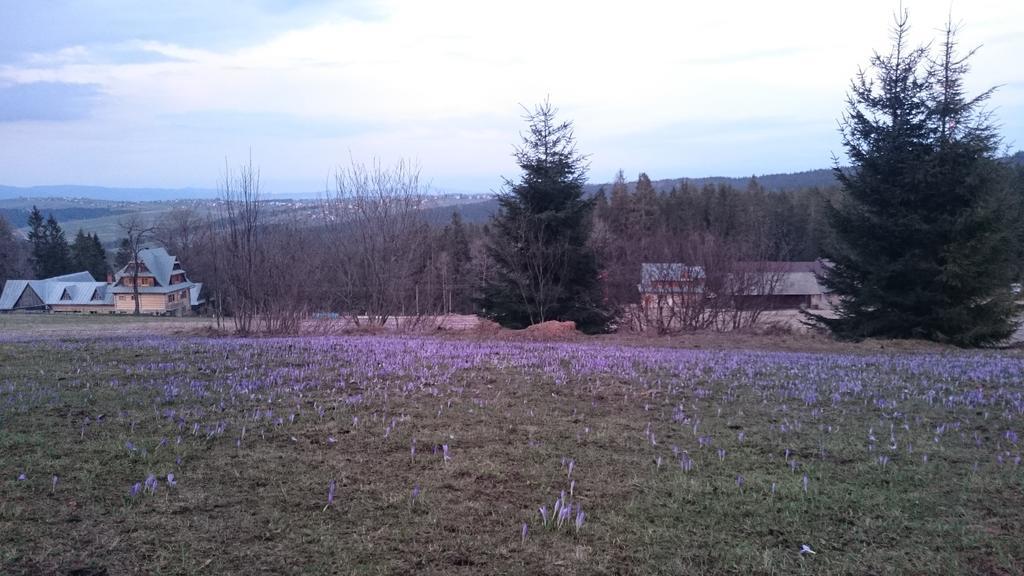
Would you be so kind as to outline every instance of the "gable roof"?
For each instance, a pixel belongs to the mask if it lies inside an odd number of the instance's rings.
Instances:
[[[100,305],[113,303],[113,296],[107,290],[107,284],[103,282],[96,282],[89,272],[79,272],[41,280],[8,280],[0,294],[0,310],[13,310],[26,288],[30,288],[37,295],[44,305]]]
[[[204,283],[192,283],[190,290],[190,306],[197,306],[205,301],[201,297],[201,291]]]
[[[163,247],[156,248],[148,248],[140,250],[138,254],[138,259],[145,267],[148,272],[139,272],[140,277],[152,276],[160,287],[169,285],[171,274],[177,259],[169,254]],[[134,275],[127,270],[134,264],[131,262],[118,271],[115,277],[117,281],[124,277],[130,277]]]
[[[12,310],[26,288],[30,281],[26,280],[9,280],[4,284],[2,293],[0,293],[0,310]]]
[[[171,273],[176,258],[168,254],[164,248],[151,248],[140,251],[139,256],[143,263],[150,271],[161,286],[168,286],[170,282]]]
[[[162,247],[139,250],[139,259],[148,272],[139,272],[139,277],[152,277],[155,281],[156,286],[142,287],[137,288],[139,293],[165,293],[188,288],[193,284],[186,277],[184,283],[171,284],[171,276],[179,273],[184,274],[184,270],[180,268],[176,257],[171,255]],[[130,286],[122,286],[118,284],[122,278],[130,278],[134,275],[127,270],[133,264],[129,263],[120,270],[115,276],[114,286],[110,287],[113,293],[134,293],[136,290]]]
[[[641,263],[641,282],[638,288],[641,293],[656,294],[702,293],[704,289],[703,284],[706,275],[703,267],[687,265],[682,263]]]
[[[751,274],[778,275],[770,294],[776,296],[799,295],[820,295],[830,292],[819,282],[819,277],[830,264],[825,261],[800,262],[767,261],[763,262],[736,262],[733,269],[736,274]],[[641,282],[639,289],[641,293],[659,294],[699,293],[705,291],[702,282],[705,278],[705,270],[700,266],[692,266],[680,263],[642,263],[641,268]],[[763,291],[767,291],[767,287],[755,282],[748,288],[744,289],[748,295],[759,295]]]

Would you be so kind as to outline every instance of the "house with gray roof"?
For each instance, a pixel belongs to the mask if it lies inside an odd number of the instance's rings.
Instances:
[[[177,258],[171,255],[163,248],[147,248],[139,251],[137,258],[131,261],[115,274],[114,280],[109,289],[114,299],[114,311],[120,313],[135,313],[138,300],[138,312],[146,314],[184,314],[201,303],[200,294],[202,285],[190,281]]]
[[[190,282],[176,257],[169,255],[164,248],[148,248],[140,251],[137,258],[118,271],[111,282],[98,282],[86,271],[40,280],[7,280],[0,295],[0,312],[27,311],[76,312],[83,313],[134,313],[136,298],[139,303],[139,312],[145,314],[185,314],[200,305],[202,284]]]
[[[641,267],[641,282],[638,286],[642,306],[684,306],[698,300],[728,298],[731,306],[747,309],[754,307],[769,309],[831,308],[834,304],[834,296],[818,281],[828,263],[819,260],[811,262],[738,262],[710,277],[703,267],[678,263],[644,263]]]
[[[109,285],[104,282],[98,282],[87,272],[79,272],[41,280],[10,280],[6,282],[0,297],[0,311],[51,311],[74,312],[114,312],[113,299],[108,290]]]

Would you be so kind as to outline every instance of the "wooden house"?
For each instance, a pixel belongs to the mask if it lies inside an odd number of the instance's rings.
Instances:
[[[145,314],[183,314],[191,310],[193,306],[199,304],[199,295],[201,284],[194,283],[189,280],[176,257],[169,255],[164,248],[149,248],[139,251],[138,258],[130,262],[115,274],[113,282],[109,290],[113,294],[114,311],[118,313],[134,313],[136,296],[139,301],[139,312]]]
[[[86,271],[40,280],[8,280],[0,293],[0,312],[36,311],[91,313],[135,313],[136,281],[141,314],[185,314],[201,304],[200,295],[202,284],[190,282],[176,257],[169,255],[162,247],[140,250],[138,260],[131,262],[119,271],[110,282],[98,282]]]

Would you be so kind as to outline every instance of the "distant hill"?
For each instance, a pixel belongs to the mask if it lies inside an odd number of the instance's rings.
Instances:
[[[0,199],[29,198],[85,198],[99,200],[118,201],[161,201],[187,199],[210,199],[218,197],[218,191],[211,189],[189,188],[172,189],[162,188],[115,188],[91,186],[65,185],[55,185],[24,187],[0,186]]]
[[[128,210],[116,210],[108,208],[74,207],[68,208],[40,209],[44,216],[53,215],[60,222],[77,221],[126,214]],[[8,208],[0,207],[0,215],[16,228],[26,227],[32,209],[26,207],[20,208]]]
[[[117,234],[115,222],[122,214],[142,211],[151,212],[153,216],[174,206],[159,204],[181,200],[212,200],[218,197],[218,191],[212,189],[190,188],[173,189],[161,188],[118,188],[66,185],[23,187],[0,186],[0,213],[17,226],[22,226],[32,204],[39,203],[45,214],[52,211],[59,221],[83,225],[87,229],[100,229],[109,242]],[[652,181],[657,191],[665,192],[685,182],[698,187],[708,184],[729,186],[744,189],[752,177],[768,191],[794,190],[815,187],[823,188],[838,185],[832,169],[818,169],[801,172],[756,175],[741,177],[709,177],[664,179]],[[484,223],[498,210],[497,201],[484,195],[462,194],[439,195],[438,202],[425,208],[426,218],[433,223],[443,224],[449,220],[453,211],[458,211],[466,223]],[[293,201],[299,204],[319,198],[319,193],[271,196],[266,199],[281,202]],[[1005,162],[1024,167],[1024,151],[1019,151],[1005,158]],[[603,185],[607,191],[611,183],[590,183],[585,186],[585,193],[592,195]],[[630,189],[636,182],[629,182]]]
[[[744,190],[752,178],[756,179],[759,184],[767,190],[773,192],[817,187],[821,188],[838,185],[832,169],[818,169],[803,172],[756,175],[741,177],[718,177],[680,178],[653,180],[652,183],[657,191],[666,192],[686,181],[691,186],[702,187],[706,185],[725,185]],[[584,188],[587,193],[593,194],[603,185],[608,192],[612,183],[589,184]],[[631,190],[635,185],[634,181],[628,183]]]

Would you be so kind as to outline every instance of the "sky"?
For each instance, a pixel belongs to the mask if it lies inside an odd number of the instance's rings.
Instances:
[[[591,182],[608,182],[620,168],[632,179],[642,170],[654,178],[737,176],[827,168],[842,151],[838,127],[850,81],[875,50],[888,51],[889,29],[899,1],[727,1],[391,0],[176,0],[168,3],[127,0],[0,0],[0,184],[18,186],[73,184],[120,187],[215,188],[226,170],[249,158],[260,168],[266,193],[322,192],[334,169],[352,162],[415,162],[423,181],[439,192],[488,193],[519,174],[512,155],[524,127],[523,110],[547,98],[574,127],[579,151],[589,156]],[[915,42],[935,41],[949,16],[961,25],[960,41],[965,48],[979,46],[966,82],[972,93],[1000,85],[989,104],[1009,150],[1024,149],[1024,3],[1017,0],[905,0]]]

